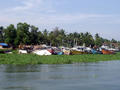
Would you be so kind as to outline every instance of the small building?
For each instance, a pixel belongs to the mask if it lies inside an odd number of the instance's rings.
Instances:
[[[109,48],[113,48],[117,49],[120,48],[119,44],[117,43],[109,43],[105,42],[105,44],[104,42],[102,46]]]
[[[119,44],[117,43],[111,43],[111,46],[117,49],[120,48]]]
[[[103,49],[105,49],[113,51],[119,51],[120,49],[120,47],[118,43],[105,43],[107,42],[103,43],[104,44],[100,47]]]

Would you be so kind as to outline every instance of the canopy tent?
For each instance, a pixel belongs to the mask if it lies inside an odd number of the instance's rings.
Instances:
[[[0,46],[3,46],[7,47],[9,45],[5,43],[0,43]]]

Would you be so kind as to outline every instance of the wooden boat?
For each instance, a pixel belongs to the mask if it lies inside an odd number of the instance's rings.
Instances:
[[[65,56],[66,55],[70,55],[71,53],[71,51],[69,50],[63,50]]]
[[[110,51],[108,50],[102,49],[102,53],[105,54],[115,54],[114,51]]]
[[[10,48],[6,49],[0,49],[0,53],[7,53],[12,51],[12,49],[8,49]]]
[[[88,54],[88,53],[83,51],[71,50],[71,54],[74,55],[84,54]]]

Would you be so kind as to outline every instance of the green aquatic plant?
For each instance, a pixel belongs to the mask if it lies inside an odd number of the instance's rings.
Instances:
[[[65,64],[80,63],[94,62],[105,61],[116,60],[120,60],[120,53],[118,53],[113,55],[109,55],[95,54],[97,55],[93,54],[77,55],[68,55],[70,56],[66,55],[58,55],[44,56],[40,56],[33,54],[18,54],[15,53],[11,54],[0,54],[0,64],[12,64],[19,65],[34,64]]]

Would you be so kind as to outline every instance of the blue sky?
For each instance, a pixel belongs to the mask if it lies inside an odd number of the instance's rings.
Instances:
[[[16,24],[19,22],[26,22],[30,24],[35,25],[41,29],[39,30],[42,30],[46,28],[50,30],[57,26],[66,30],[66,32],[85,32],[87,31],[92,33],[93,34],[98,33],[102,36],[109,39],[114,38],[118,40],[120,40],[120,9],[120,0],[1,0],[0,5],[0,11],[1,9],[0,16],[0,25],[7,26],[12,23],[12,24]]]

